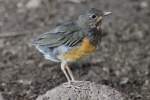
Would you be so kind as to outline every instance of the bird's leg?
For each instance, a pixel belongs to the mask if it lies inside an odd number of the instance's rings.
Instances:
[[[69,67],[66,62],[62,62],[61,64],[61,68],[65,75],[68,81],[69,82],[64,84],[65,86],[66,87],[75,89],[79,89],[80,87],[81,86],[76,86],[71,83],[76,81],[75,80],[74,77]]]
[[[66,62],[62,62],[61,65],[61,69],[65,75],[69,83],[71,80],[66,71],[66,67],[65,69],[66,65]]]
[[[69,67],[67,63],[65,66],[65,68],[66,68],[69,75],[71,79],[71,81],[75,81],[75,79],[72,72]]]

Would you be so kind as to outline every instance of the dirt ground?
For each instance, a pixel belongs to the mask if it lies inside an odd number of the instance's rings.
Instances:
[[[128,95],[133,100],[150,100],[150,30],[150,0],[44,0],[40,2],[40,0],[5,0],[0,0],[0,90],[5,100],[34,100],[39,94],[43,94],[48,90],[53,88],[66,81],[66,79],[60,68],[59,64],[49,61],[45,60],[43,56],[31,45],[32,38],[44,32],[48,31],[52,28],[57,24],[61,23],[66,20],[69,20],[76,17],[80,12],[88,8],[94,7],[100,9],[113,12],[112,15],[104,19],[103,28],[105,34],[107,35],[103,38],[98,50],[95,54],[90,57],[90,59],[79,65],[75,64],[71,65],[72,70],[75,76],[79,80],[85,80],[107,85],[108,85]],[[94,65],[91,61],[98,61]],[[36,1],[36,3],[32,2]]]

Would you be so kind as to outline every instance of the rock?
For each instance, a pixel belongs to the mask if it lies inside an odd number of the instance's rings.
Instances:
[[[149,2],[144,1],[140,3],[141,8],[147,8],[149,6],[148,3]]]
[[[37,8],[40,6],[41,2],[41,0],[29,0],[29,2],[27,2],[26,6],[28,9]]]
[[[121,85],[126,84],[129,82],[129,78],[127,77],[125,77],[121,79],[120,83]]]
[[[84,81],[75,81],[77,82],[72,82],[70,86],[68,83],[65,83],[53,89],[48,91],[44,94],[38,97],[36,100],[128,100],[126,96],[112,88],[104,85],[97,84],[92,82]]]

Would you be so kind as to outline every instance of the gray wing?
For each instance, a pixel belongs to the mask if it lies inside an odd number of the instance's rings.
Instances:
[[[73,24],[69,25],[69,24],[65,26],[63,25],[64,26],[60,26],[54,31],[53,32],[55,33],[48,32],[41,35],[35,39],[34,38],[33,44],[35,45],[44,46],[53,47],[57,47],[63,45],[69,46],[70,47],[74,46],[80,42],[81,42],[81,41],[84,37],[84,35],[78,27],[71,25]]]

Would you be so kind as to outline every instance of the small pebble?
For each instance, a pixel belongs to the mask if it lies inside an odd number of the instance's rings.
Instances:
[[[148,3],[146,1],[142,1],[144,2],[141,2],[140,6],[142,7],[140,8],[147,8],[148,7]]]
[[[30,0],[26,5],[27,8],[30,9],[34,9],[39,7],[41,3],[41,0]]]
[[[121,85],[128,83],[129,79],[128,77],[124,77],[123,79],[122,77],[120,84],[123,84]]]

